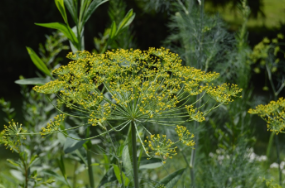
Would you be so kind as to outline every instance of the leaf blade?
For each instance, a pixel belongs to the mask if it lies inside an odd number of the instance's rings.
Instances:
[[[15,83],[21,85],[43,85],[48,82],[49,82],[49,80],[44,78],[26,78],[28,79],[24,79],[16,80]]]
[[[82,147],[83,145],[86,141],[81,141],[83,140],[79,141],[75,140],[68,137],[65,142],[64,145],[64,153],[67,154],[72,152]]]
[[[162,160],[157,158],[146,159],[148,158],[146,157],[142,157],[141,162],[139,168],[140,169],[153,169],[158,168],[162,166],[163,166]]]
[[[130,23],[134,20],[135,16],[135,13],[133,13],[133,9],[130,9],[123,19],[120,23],[117,30],[116,34],[117,34],[123,29],[129,25],[130,25]]]
[[[186,168],[185,168],[178,170],[162,179],[158,184],[156,187],[156,188],[160,186],[160,185],[164,185],[165,188],[173,188],[180,178],[184,172]]]
[[[78,47],[78,38],[77,40],[76,36],[72,30],[69,26],[61,23],[55,22],[51,22],[53,23],[35,23],[36,25],[48,28],[56,29],[60,31],[71,41],[74,46]]]
[[[101,5],[110,0],[105,0],[101,1],[101,2],[97,0],[93,0],[88,7],[85,13],[84,14],[82,22],[83,27],[85,24],[97,8]]]
[[[129,178],[132,182],[133,178],[133,169],[131,159],[130,157],[129,150],[128,146],[125,146],[123,150],[122,157],[123,166],[124,166],[127,177],[129,177]]]
[[[109,168],[109,169],[103,177],[100,182],[99,187],[102,186],[107,183],[111,182],[116,181],[116,176],[115,176],[113,167]]]
[[[51,76],[51,74],[49,70],[45,64],[44,63],[33,50],[32,48],[28,47],[26,47],[27,50],[30,57],[32,61],[38,69],[42,71],[45,74],[49,76]]]
[[[117,179],[120,184],[122,184],[122,178],[121,180],[120,170],[118,166],[117,165],[113,165],[114,172]]]
[[[110,37],[112,40],[116,35],[116,23],[117,22],[113,21],[111,26]]]
[[[73,2],[73,0],[64,0],[66,6],[68,10],[71,15],[73,20],[75,23],[76,24],[78,23],[76,7]]]
[[[68,21],[66,11],[64,4],[64,0],[55,0],[55,3],[60,13],[63,18],[65,23],[68,24]]]

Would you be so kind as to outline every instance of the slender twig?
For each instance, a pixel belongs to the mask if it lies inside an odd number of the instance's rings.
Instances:
[[[134,122],[137,134],[140,141],[145,152],[148,157],[150,157],[147,152],[142,140],[139,134],[136,123]]]
[[[268,74],[268,78],[270,82],[271,87],[274,93],[274,95],[275,97],[277,93],[275,87],[273,83],[271,72],[271,71],[268,65],[266,63],[266,69]]]
[[[136,138],[136,131],[134,122],[133,121],[131,125],[132,141],[132,151],[133,165],[134,181],[135,188],[139,188],[138,174],[138,170],[137,155]]]

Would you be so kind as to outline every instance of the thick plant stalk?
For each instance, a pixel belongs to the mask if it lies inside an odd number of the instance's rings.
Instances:
[[[279,137],[275,136],[276,146],[277,156],[277,160],[279,172],[279,185],[282,186],[282,172],[280,162],[280,158],[279,143],[278,138]]]
[[[26,168],[26,164],[24,164],[25,168],[25,188],[28,188],[28,169]]]
[[[92,165],[91,158],[91,154],[89,150],[91,146],[91,142],[89,140],[89,143],[87,143],[86,151],[87,153],[87,158],[88,172],[89,180],[90,188],[94,188],[95,186],[94,180],[94,176],[92,167],[91,163]],[[87,131],[87,137],[91,136],[90,135],[90,129],[88,126]]]
[[[280,91],[282,90],[283,86],[282,84],[278,91],[277,90],[274,85],[273,82],[271,73],[268,65],[266,63],[266,69],[268,74],[268,78],[270,82],[272,90],[273,90],[274,96],[274,101],[276,101],[278,97]],[[278,141],[277,134],[275,137],[276,146],[277,158],[277,159],[279,174],[279,184],[281,187],[282,183],[282,173],[280,159],[279,143]],[[268,147],[268,148],[272,146],[269,145]],[[270,143],[269,144],[270,144],[274,143],[272,142]]]
[[[131,126],[132,140],[132,150],[133,166],[134,182],[135,188],[139,188],[138,177],[138,169],[137,156],[136,139],[136,131],[134,123],[131,124],[132,128]]]
[[[91,163],[91,154],[88,148],[87,151],[87,156],[88,170],[89,179],[90,187],[93,188],[95,187],[94,182],[93,176],[94,178],[93,174],[93,171]]]
[[[75,161],[74,169],[73,178],[73,188],[76,188],[76,184],[77,178],[76,179],[77,174],[76,176],[76,171],[78,164],[78,163],[79,162]]]

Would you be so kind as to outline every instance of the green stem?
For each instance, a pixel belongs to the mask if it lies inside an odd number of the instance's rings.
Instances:
[[[190,163],[189,161],[190,171],[190,175],[192,187],[195,188],[195,171],[194,166],[196,153],[196,149],[192,149]],[[198,130],[194,138],[195,140],[195,147],[198,148],[199,133]],[[197,130],[199,125],[199,122],[195,121],[194,125],[194,129]],[[198,109],[200,105],[201,107],[201,101],[198,101],[198,103],[196,103],[196,106]],[[199,95],[197,95],[196,98],[199,98]]]
[[[278,138],[279,137],[275,136],[276,145],[277,157],[277,162],[279,166],[279,185],[282,186],[282,172],[280,162],[280,156],[279,145]]]
[[[277,158],[277,159],[279,174],[279,184],[281,187],[282,183],[282,173],[280,161],[280,151],[278,139],[277,134],[275,137],[276,146]],[[271,81],[272,88],[274,89],[274,101],[276,101],[278,97],[278,95],[275,89],[271,78],[270,82]]]
[[[91,154],[89,150],[91,147],[92,146],[91,141],[88,141],[86,149],[87,154],[87,158],[88,172],[89,178],[90,188],[94,188],[95,187],[94,182],[94,178],[92,166],[91,163],[92,165],[91,158]],[[90,127],[87,128],[86,136],[89,137],[90,135]]]
[[[195,177],[194,166],[196,151],[196,149],[192,149],[190,163],[189,162],[190,170],[190,175],[192,187],[195,188]],[[196,146],[194,147],[198,148],[198,135],[199,137],[198,133],[195,137],[195,141],[196,145],[195,143]],[[198,127],[198,123],[196,120],[195,122],[195,129],[196,131]]]
[[[91,158],[91,154],[88,148],[87,151],[87,157],[88,169],[88,173],[89,177],[90,187],[92,188],[96,187],[94,185],[93,171],[92,167],[91,163],[92,165]]]
[[[138,170],[137,155],[136,138],[136,131],[134,122],[131,123],[131,125],[132,141],[131,145],[132,143],[132,150],[133,166],[134,180],[135,188],[139,188],[138,177]]]
[[[285,83],[283,83],[278,90],[275,95],[277,97],[284,87],[285,85]]]
[[[28,170],[27,165],[23,165],[25,166],[25,188],[28,188]]]
[[[268,143],[266,153],[267,159],[271,158],[270,157],[271,149],[273,145],[273,140],[274,136],[276,133],[275,132],[271,132],[271,133]]]
[[[76,182],[77,178],[75,177],[77,177],[76,172],[77,167],[78,163],[79,162],[75,161],[74,169],[73,178],[73,188],[76,188]]]

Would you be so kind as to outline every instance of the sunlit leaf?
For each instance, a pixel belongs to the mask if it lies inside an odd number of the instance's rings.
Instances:
[[[57,7],[60,12],[62,17],[63,17],[65,23],[68,24],[68,21],[66,12],[64,4],[64,0],[55,0],[55,3]]]
[[[119,167],[117,165],[113,165],[114,172],[117,179],[120,184],[122,184],[122,181]]]
[[[116,35],[116,24],[114,20],[111,26],[110,38],[113,39]]]

